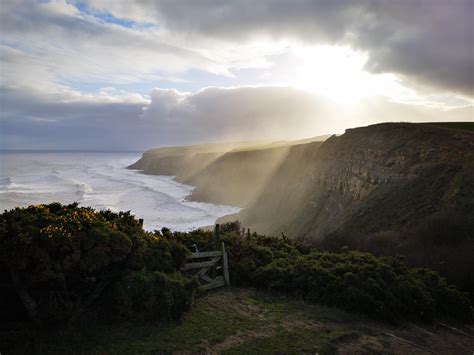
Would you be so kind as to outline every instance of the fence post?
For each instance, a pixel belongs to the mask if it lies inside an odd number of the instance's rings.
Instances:
[[[215,245],[216,249],[220,248],[219,247],[219,238],[220,228],[220,224],[216,224],[215,227],[214,233]]]
[[[221,242],[221,247],[222,253],[224,280],[226,285],[228,286],[230,285],[230,281],[228,265],[228,256],[226,251],[224,242]]]

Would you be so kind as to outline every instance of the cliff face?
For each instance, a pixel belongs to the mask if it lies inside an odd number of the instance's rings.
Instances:
[[[333,136],[325,141],[288,145],[264,149],[250,149],[220,152],[191,148],[177,148],[148,153],[134,166],[149,173],[178,175],[178,180],[197,186],[191,198],[246,207],[236,216],[230,216],[219,221],[240,220],[243,226],[257,232],[277,236],[283,233],[291,238],[305,239],[318,244],[324,249],[339,250],[343,247],[362,250],[384,255],[403,255],[408,263],[415,266],[426,266],[438,271],[463,288],[474,292],[474,169],[474,132],[418,124],[393,123],[350,129],[340,136]]]
[[[176,180],[196,187],[189,199],[194,200],[245,207],[256,197],[267,180],[286,157],[293,142],[278,142],[270,144],[218,145],[209,145],[173,148],[161,148],[145,152],[142,158],[128,168],[140,170],[147,174],[168,175],[176,175]]]
[[[199,201],[208,201],[214,203],[232,205],[243,207],[247,206],[259,193],[264,186],[268,178],[272,176],[275,170],[287,156],[289,147],[281,147],[277,148],[239,151],[229,152],[225,153],[214,160],[197,173],[182,180],[183,182],[197,187],[192,194],[191,199]]]
[[[333,136],[323,142],[299,142],[261,146],[230,147],[223,145],[210,145],[174,148],[163,148],[146,152],[143,158],[130,167],[152,174],[176,175],[178,181],[197,186],[190,199],[245,207],[237,217],[244,226],[262,233],[278,235],[282,232],[293,237],[317,240],[336,232],[345,232],[367,234],[385,231],[397,231],[408,230],[425,218],[440,211],[474,211],[474,133],[466,131],[445,129],[426,125],[402,123],[388,123],[347,130],[342,136]]]
[[[318,239],[333,232],[346,230],[355,233],[371,233],[386,230],[399,230],[408,228],[427,216],[440,210],[451,209],[474,210],[473,166],[474,162],[474,133],[442,129],[423,125],[398,123],[394,124],[383,124],[347,130],[345,134],[339,137],[333,136],[315,150],[309,145],[301,147],[293,147],[288,156],[270,180],[258,198],[239,215],[245,225],[265,233],[278,234],[282,231],[290,236]],[[305,166],[293,175],[295,164]]]
[[[300,216],[306,202],[311,196],[314,183],[313,180],[313,167],[318,155],[318,151],[324,142],[312,142],[314,143],[303,144],[292,146],[289,150],[288,154],[275,171],[267,180],[265,185],[258,195],[237,217],[241,221],[244,226],[263,233],[275,234],[277,235],[283,231],[288,231],[289,226]]]
[[[163,148],[153,149],[145,152],[140,160],[130,166],[130,169],[140,170],[147,174],[160,175],[175,175],[178,181],[182,181],[191,177],[201,170],[224,153],[228,148],[223,145],[203,145],[201,146],[180,147],[170,148]]]

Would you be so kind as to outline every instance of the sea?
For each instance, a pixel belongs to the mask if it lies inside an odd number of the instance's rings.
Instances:
[[[177,182],[173,176],[146,175],[138,171],[125,168],[140,158],[141,153],[119,152],[102,152],[0,151],[0,211],[42,203],[60,202],[64,204],[78,202],[80,206],[90,206],[98,210],[107,209],[114,211],[130,211],[138,218],[144,218],[144,228],[151,231],[165,227],[175,231],[187,231],[201,227],[213,225],[219,217],[239,212],[238,207],[188,201],[187,198],[195,187]]]

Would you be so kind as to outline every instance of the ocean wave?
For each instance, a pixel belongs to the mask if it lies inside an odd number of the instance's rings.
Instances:
[[[28,160],[23,155],[20,166],[13,154],[1,158],[12,160],[6,162],[8,169],[0,173],[9,175],[0,176],[0,205],[1,209],[57,201],[63,203],[79,202],[82,206],[90,206],[97,209],[109,209],[113,211],[129,210],[138,217],[145,220],[144,227],[149,230],[160,229],[165,226],[173,230],[188,230],[213,224],[218,217],[239,211],[236,207],[186,201],[186,197],[190,195],[194,187],[176,182],[172,176],[151,176],[125,168],[139,157],[131,154],[116,155],[95,153],[86,153],[79,155],[72,153],[61,153],[44,156],[33,153],[28,166]]]

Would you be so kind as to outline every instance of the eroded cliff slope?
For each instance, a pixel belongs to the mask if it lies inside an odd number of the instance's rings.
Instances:
[[[331,137],[324,142],[297,143],[263,149],[252,147],[223,151],[219,149],[174,148],[146,154],[134,167],[149,173],[177,175],[178,180],[197,186],[192,198],[207,201],[232,204],[245,207],[238,215],[224,218],[220,222],[239,219],[244,227],[266,234],[279,235],[283,232],[288,237],[308,240],[330,250],[358,249],[385,255],[403,255],[409,264],[429,267],[439,271],[463,288],[474,291],[474,193],[474,132],[464,128],[473,128],[474,124],[463,124],[461,129],[450,129],[451,125],[438,127],[424,124],[388,123],[346,130],[344,135]]]
[[[278,234],[282,231],[291,236],[318,239],[336,231],[346,230],[355,233],[372,233],[387,230],[402,230],[415,225],[423,218],[442,210],[474,211],[474,133],[443,129],[424,125],[403,123],[389,123],[347,130],[345,134],[331,137],[315,150],[310,144],[293,147],[257,199],[239,215],[243,223],[264,233]]]
[[[150,150],[144,153],[141,159],[128,168],[140,170],[147,174],[166,175],[176,176],[176,180],[196,187],[189,199],[193,200],[246,207],[258,196],[268,180],[287,157],[291,147],[298,144],[306,144],[316,141],[316,145],[329,136],[322,136],[298,141],[283,141],[268,143],[253,143],[213,144],[183,147],[161,148]]]
[[[333,233],[348,231],[354,234],[370,234],[385,231],[400,231],[412,228],[433,214],[444,211],[474,212],[474,133],[464,130],[453,130],[426,125],[405,123],[386,123],[371,126],[349,129],[342,136],[333,136],[323,142],[286,142],[282,144],[233,146],[223,145],[208,145],[172,148],[162,148],[146,152],[140,160],[130,167],[152,174],[176,175],[178,181],[196,186],[192,199],[240,206],[245,208],[236,218],[240,219],[243,225],[259,232],[278,235],[282,232],[292,237],[318,240]]]

